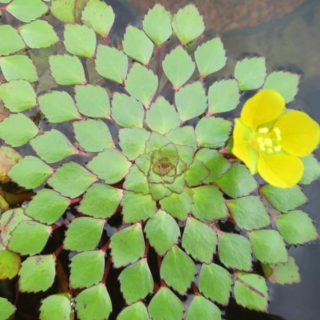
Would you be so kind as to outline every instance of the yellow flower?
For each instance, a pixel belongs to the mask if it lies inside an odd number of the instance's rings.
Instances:
[[[304,168],[303,163],[300,157],[305,157],[312,153],[318,145],[320,136],[320,130],[319,125],[304,112],[293,110],[287,110],[285,106],[285,100],[277,91],[269,89],[263,89],[246,102],[241,113],[240,118],[236,119],[233,136],[234,140],[233,150],[233,154],[245,163],[250,170],[252,174],[259,173],[262,178],[272,185],[283,188],[290,188],[296,184],[301,180]]]

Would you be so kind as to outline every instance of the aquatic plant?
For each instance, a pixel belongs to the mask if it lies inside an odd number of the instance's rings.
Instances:
[[[41,320],[68,319],[72,313],[79,320],[128,319],[188,319],[221,319],[220,307],[228,304],[231,294],[240,306],[266,312],[268,303],[267,280],[282,284],[300,282],[298,268],[285,245],[301,244],[317,239],[318,235],[312,221],[305,212],[295,209],[307,201],[298,184],[282,189],[255,179],[255,171],[242,156],[235,152],[250,168],[252,173],[230,152],[237,147],[237,129],[231,139],[232,121],[222,118],[249,97],[246,92],[266,88],[276,90],[289,104],[298,91],[299,75],[277,70],[266,76],[266,60],[262,57],[247,57],[236,63],[234,78],[214,81],[211,75],[224,67],[227,59],[221,39],[204,40],[201,36],[206,28],[196,6],[188,5],[172,16],[163,6],[155,5],[143,18],[142,29],[132,26],[127,27],[121,46],[111,47],[109,34],[115,19],[112,8],[100,0],[79,1],[71,0],[56,0],[48,4],[40,0],[14,0],[2,9],[9,24],[0,26],[0,64],[4,80],[0,87],[0,97],[5,107],[1,109],[0,137],[7,145],[0,148],[1,182],[11,181],[24,188],[36,192],[32,200],[2,213],[0,221],[1,240],[0,251],[0,279],[14,279],[22,293],[43,293],[39,311]],[[316,143],[305,153],[301,152],[304,169],[300,184],[309,184],[320,175],[319,162],[310,154]],[[126,305],[118,315],[114,309],[118,298],[108,289],[110,270],[118,270],[120,289]],[[7,320],[19,306],[19,291],[14,302],[0,297],[0,320]],[[46,53],[50,54],[48,60],[53,81],[39,73],[46,64]],[[192,292],[193,296],[189,305],[183,302],[186,292]],[[245,110],[250,102],[269,91],[261,91],[246,103]],[[264,277],[256,271],[257,264],[262,266]],[[242,113],[240,121],[251,129]],[[4,192],[1,203],[7,200]]]

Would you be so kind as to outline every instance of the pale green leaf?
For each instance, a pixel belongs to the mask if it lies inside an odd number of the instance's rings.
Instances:
[[[195,64],[184,48],[182,46],[178,46],[173,50],[168,54],[167,54],[163,61],[162,66],[165,74],[173,86],[176,91],[188,81],[194,72],[195,68]]]
[[[57,84],[62,85],[66,85],[66,86],[70,85],[85,84],[86,82],[84,71],[83,67],[78,57],[67,55],[54,55],[49,58],[49,62],[52,75],[57,83]]]
[[[123,52],[111,47],[103,45],[99,45],[97,50],[96,61],[95,59],[96,68],[97,72],[102,76],[108,79],[121,84],[123,83],[127,75],[128,67],[128,58]]]
[[[128,174],[125,178],[125,183],[124,181],[123,188],[126,190],[133,191],[138,193],[149,194],[149,185],[148,180],[144,173],[139,169],[137,165],[135,165],[130,168],[130,170]]]
[[[6,320],[8,319],[15,313],[16,309],[14,305],[10,303],[7,299],[0,297],[0,319],[2,320]]]
[[[1,25],[0,28],[0,55],[8,55],[19,51],[25,48],[25,44],[16,29],[9,25]]]
[[[141,260],[130,266],[124,269],[121,273],[119,277],[121,289],[125,300],[128,304],[130,304],[144,298],[153,291],[153,279],[146,259],[141,259]]]
[[[19,161],[22,157],[16,150],[6,146],[1,146],[0,149],[0,181],[1,183],[5,183],[10,181],[10,179],[8,176],[8,172],[12,167],[14,165]]]
[[[176,35],[179,39],[182,44],[187,44],[200,36],[203,32],[205,28],[204,24],[203,19],[198,10],[193,4],[190,4],[182,8],[175,14],[173,18],[172,25],[174,31]]]
[[[210,172],[209,171],[202,162],[196,159],[195,159],[186,172],[186,181],[188,186],[191,187],[197,186],[201,184],[203,180],[204,180],[209,177]]]
[[[50,10],[54,17],[61,21],[65,23],[74,23],[75,21],[75,12],[78,0],[52,0],[52,2]]]
[[[117,318],[117,320],[150,320],[150,318],[147,310],[145,306],[142,302],[138,302],[133,304],[132,305],[127,307],[121,311]]]
[[[194,279],[197,270],[195,264],[189,256],[176,246],[173,247],[166,255],[162,262],[160,270],[160,274],[161,278],[165,280],[165,282],[178,292],[181,294],[185,294],[187,290],[191,285],[191,283]],[[180,271],[183,270],[183,272]]]
[[[153,53],[153,44],[151,41],[143,31],[137,28],[132,26],[128,26],[126,30],[122,44],[123,50],[128,56],[137,61],[147,66]]]
[[[94,250],[97,246],[101,238],[104,225],[105,221],[87,217],[82,217],[74,219],[69,225],[66,233],[63,245],[64,249],[72,251],[85,251]]]
[[[106,149],[97,155],[94,159],[90,161],[87,167],[101,179],[103,179],[106,183],[111,184],[116,183],[120,181],[128,174],[131,164],[127,159],[122,153],[115,149]]]
[[[20,269],[21,263],[21,259],[19,255],[10,251],[4,250],[5,251],[0,251],[0,280],[10,280],[14,278],[18,273]]]
[[[32,108],[36,105],[36,94],[31,84],[24,80],[13,80],[0,86],[0,97],[3,101],[6,108],[7,108],[12,112],[22,112],[28,110]]]
[[[236,79],[237,79],[239,83],[239,87],[241,91],[254,90],[260,88],[263,84],[265,80],[266,76],[266,62],[265,58],[261,57],[255,57],[251,58],[246,58],[242,60],[237,62],[234,75]]]
[[[212,114],[232,111],[236,108],[240,101],[240,97],[238,83],[235,79],[228,79],[214,82],[210,87],[208,92],[208,96],[209,114]]]
[[[108,148],[114,148],[114,145],[110,131],[107,125],[101,120],[86,119],[86,120],[74,122],[73,126],[76,140],[78,141],[80,145],[85,151],[90,152],[100,152]]]
[[[186,320],[199,320],[197,319],[206,320],[221,320],[221,312],[219,308],[213,303],[206,299],[200,295],[198,295],[193,298],[186,315]]]
[[[199,72],[202,78],[203,78],[213,73],[218,71],[224,67],[226,63],[227,58],[226,57],[226,53],[222,42],[220,38],[215,38],[206,42],[199,46],[195,52],[195,58]]]
[[[117,268],[122,267],[135,262],[143,256],[145,249],[145,243],[141,225],[142,224],[138,223],[131,226],[120,230],[115,233],[111,238],[110,246],[111,250],[111,253],[114,265]]]
[[[74,162],[69,162],[59,167],[48,181],[48,184],[55,190],[59,192],[63,195],[68,197],[73,198],[77,197],[84,193],[98,178],[80,165]]]
[[[171,22],[172,18],[170,13],[160,4],[156,4],[153,8],[151,8],[145,16],[143,22],[142,21],[144,31],[148,36],[157,46],[161,46],[163,43],[169,39],[172,33]]]
[[[0,60],[0,64],[2,72],[4,76],[7,81],[16,80],[25,80],[30,82],[34,82],[38,80],[38,77],[36,69],[31,59],[24,55],[13,55],[15,56],[3,57]]]
[[[27,46],[33,49],[47,48],[58,42],[59,38],[56,33],[52,26],[46,21],[41,20],[37,20],[27,24],[23,25],[20,29],[20,33]]]
[[[66,50],[70,53],[78,56],[87,58],[91,58],[95,55],[96,43],[96,36],[93,30],[84,25],[74,24],[66,24],[64,32],[64,43]]]
[[[265,82],[264,87],[265,88],[269,89],[273,89],[275,90],[282,95],[286,102],[287,103],[293,101],[298,91],[299,82],[301,77],[297,74],[281,71],[275,71],[268,75]]]
[[[45,291],[53,285],[56,273],[55,268],[55,259],[54,255],[40,255],[27,258],[22,264],[21,269],[19,273],[20,278],[19,281],[19,290],[22,292],[36,292]]]
[[[191,126],[182,126],[184,127],[179,127],[172,130],[167,134],[167,137],[175,144],[181,146],[187,146],[191,147],[195,150],[197,148],[197,144],[195,132],[193,127]],[[188,164],[191,164],[192,160],[188,162],[185,158],[182,160]]]
[[[21,0],[14,0],[8,5],[7,10],[10,13],[16,18],[21,21],[24,22],[29,22],[33,20],[35,20],[44,14],[48,11],[48,8],[46,4],[41,0],[27,0],[29,1]]]
[[[301,161],[302,159],[304,165],[304,169],[303,176],[299,183],[299,184],[303,184],[305,185],[309,184],[319,178],[320,174],[320,164],[318,160],[313,156],[315,155],[309,155],[309,156],[301,158]]]
[[[61,294],[57,295],[52,295],[43,300],[42,303],[40,310],[40,319],[43,320],[67,320],[70,318],[71,314],[71,303],[70,298],[66,295]]]
[[[175,95],[175,101],[178,112],[179,112],[181,121],[185,122],[186,121],[199,116],[204,113],[207,107],[207,100],[204,88],[201,82],[195,82],[185,86],[178,91]]]
[[[113,215],[120,203],[123,195],[123,191],[121,189],[117,189],[104,184],[97,183],[90,187],[87,191],[82,200],[78,209],[78,211],[91,216],[98,218],[103,218],[105,219]]]

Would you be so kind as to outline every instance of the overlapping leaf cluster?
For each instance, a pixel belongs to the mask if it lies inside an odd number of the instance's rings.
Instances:
[[[266,279],[280,284],[299,282],[299,272],[294,260],[287,252],[286,244],[303,244],[319,237],[307,213],[295,209],[305,203],[306,199],[299,186],[288,189],[279,189],[266,184],[261,188],[245,166],[231,158],[225,149],[232,127],[232,122],[218,115],[233,110],[239,105],[240,91],[256,90],[263,86],[276,89],[290,102],[297,93],[299,76],[286,72],[273,72],[266,78],[265,58],[248,57],[236,64],[234,78],[212,82],[211,74],[223,68],[226,63],[225,51],[219,38],[209,40],[196,47],[195,40],[205,31],[202,17],[192,4],[172,15],[158,4],[145,15],[141,29],[130,25],[126,30],[121,48],[108,45],[109,33],[115,18],[112,8],[100,0],[78,1],[55,0],[48,4],[40,0],[2,1],[10,3],[4,9],[7,19],[13,19],[19,27],[0,25],[0,63],[3,82],[0,86],[0,97],[4,106],[1,110],[0,137],[6,144],[0,148],[2,182],[12,181],[22,187],[36,191],[33,199],[21,207],[5,211],[1,216],[0,279],[11,279],[17,276],[20,292],[46,292],[59,277],[57,270],[62,250],[70,252],[70,274],[66,289],[62,284],[54,295],[47,295],[40,307],[41,320],[67,319],[74,311],[78,319],[108,319],[113,309],[106,282],[109,268],[121,268],[119,282],[127,307],[118,315],[113,314],[118,320],[147,319],[221,319],[220,306],[228,305],[231,294],[239,305],[264,312],[268,303],[268,290],[265,278],[254,272],[254,257],[261,263]],[[36,82],[40,75],[31,49],[49,48],[55,52],[48,58],[51,75],[56,83],[46,92],[41,92]],[[312,155],[304,159],[305,171],[301,184],[309,184],[320,175],[320,165]],[[15,312],[15,306],[4,298],[0,298],[0,319],[7,319]],[[67,230],[61,247],[51,252],[47,243],[63,227]],[[37,126],[30,116],[36,109],[49,124]],[[189,306],[184,305],[180,299],[192,287],[194,296]],[[151,267],[148,259],[151,251],[150,246],[158,256],[158,268]],[[121,221],[116,231],[108,222],[119,216]],[[58,19],[64,23],[61,36]],[[70,206],[79,213],[71,215]],[[42,16],[50,9],[48,18]]]

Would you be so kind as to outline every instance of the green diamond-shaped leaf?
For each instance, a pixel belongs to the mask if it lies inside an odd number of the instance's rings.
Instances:
[[[83,251],[94,250],[98,244],[100,240],[102,233],[104,224],[104,220],[100,220],[92,218],[86,217],[81,217],[74,220],[69,224],[68,228],[63,245],[65,249],[73,251]]]
[[[139,167],[135,165],[131,167],[129,172],[125,179],[123,186],[125,190],[133,191],[139,193],[148,194],[149,192],[149,185],[148,180],[144,173],[138,168]]]
[[[121,84],[123,83],[127,75],[128,67],[128,59],[126,55],[121,51],[120,51],[115,48],[110,47],[103,45],[99,45],[97,50],[97,54],[95,62],[96,64],[96,69],[99,74],[107,79],[114,81]]]
[[[252,192],[257,188],[257,183],[249,171],[246,167],[240,164],[233,164],[229,170],[218,180],[216,182],[220,189],[229,196],[235,198],[244,196],[248,195]],[[241,184],[238,182],[241,181]]]
[[[171,191],[165,186],[160,183],[151,183],[150,186],[150,192],[152,196],[152,198],[156,201],[160,200],[170,195],[171,195]]]
[[[12,167],[14,165],[19,161],[22,157],[17,151],[11,148],[6,146],[2,146],[1,148],[0,146],[0,164],[1,162],[0,169],[0,182],[4,183],[10,181],[10,179],[8,176],[8,172]]]
[[[72,288],[82,288],[97,284],[101,281],[104,273],[105,259],[105,253],[100,250],[98,251],[89,251],[80,253],[76,255],[71,259],[71,263],[70,284]]]
[[[311,155],[306,157],[301,158],[301,161],[302,159],[304,165],[304,169],[303,176],[299,183],[301,184],[305,184],[305,185],[309,184],[315,180],[319,178],[320,174],[320,164],[318,160],[313,156],[315,155]]]
[[[268,303],[268,289],[264,278],[260,276],[255,274],[243,273],[237,273],[236,278],[234,290],[235,299],[238,304],[246,308],[255,310],[260,311],[266,311]]]
[[[88,58],[92,58],[94,56],[96,47],[96,36],[93,30],[84,25],[74,24],[66,24],[64,32],[64,43],[67,51],[72,54],[82,57]]]
[[[74,23],[75,21],[75,14],[77,9],[78,1],[76,0],[54,0],[52,2],[50,10],[54,17],[61,21],[65,23]],[[83,1],[79,1],[80,4]]]
[[[260,88],[263,84],[265,80],[266,76],[266,63],[265,58],[261,57],[255,57],[253,58],[246,58],[242,60],[237,62],[235,69],[235,73],[234,75],[236,79],[237,79],[239,83],[239,87],[241,91],[250,90],[254,90]]]
[[[143,256],[145,249],[145,244],[141,224],[138,223],[132,226],[123,229],[115,233],[111,238],[110,246],[111,248],[111,253],[113,261],[115,267],[122,267],[135,262]]]
[[[21,221],[18,225],[13,231],[9,243],[8,248],[12,251],[20,253],[22,255],[32,255],[40,253],[44,248],[52,231],[50,227],[46,226],[34,221]]]
[[[188,187],[192,187],[200,185],[202,181],[206,179],[209,175],[210,173],[208,168],[200,161],[196,159],[195,159],[186,172],[186,180]]]
[[[130,304],[144,298],[153,291],[153,279],[146,259],[143,259],[124,269],[121,273],[119,277],[121,288],[124,298],[128,304]]]
[[[133,304],[132,305],[127,307],[121,311],[117,318],[117,320],[150,320],[150,318],[147,310],[145,306],[142,302],[138,302]]]
[[[195,154],[195,159],[200,160],[210,172],[209,176],[203,181],[205,184],[209,184],[213,182],[219,178],[229,169],[231,165],[230,164],[218,151],[209,149],[201,149]]]
[[[104,320],[108,318],[112,310],[112,305],[109,294],[104,284],[99,284],[89,288],[81,292],[76,298],[76,305],[77,315],[80,320],[85,320],[90,319],[94,314],[95,320]]]
[[[236,108],[239,103],[240,99],[239,89],[237,80],[232,79],[224,80],[214,82],[210,87],[208,93],[208,97],[209,113],[212,114],[232,111]]]
[[[187,44],[200,36],[203,32],[205,28],[204,24],[203,19],[198,10],[193,4],[190,4],[181,9],[175,14],[173,18],[172,25],[174,31],[176,35],[179,39],[182,44]]]
[[[78,121],[73,124],[76,139],[84,150],[88,152],[98,152],[102,151],[107,148],[113,148],[114,145],[110,131],[107,125],[101,120],[96,120],[88,119],[83,121]]]
[[[259,229],[267,226],[271,224],[270,218],[265,207],[259,198],[255,196],[250,196],[227,201],[227,204],[234,219],[236,223],[240,228],[248,230]]]
[[[231,288],[233,282],[230,274],[227,270],[216,264],[212,264],[214,263],[208,265],[204,263],[201,269],[199,280],[199,288],[202,293],[208,298],[218,302],[223,305],[227,305],[228,304]]]
[[[1,309],[0,318],[2,320],[6,320],[8,319],[15,313],[16,309],[14,305],[10,303],[7,299],[0,297],[0,311]]]
[[[14,0],[8,5],[7,10],[10,13],[16,18],[21,21],[24,22],[29,22],[33,20],[35,20],[47,12],[48,8],[46,4],[41,0],[27,0],[29,1],[21,0]]]
[[[261,192],[266,198],[271,205],[276,209],[282,212],[286,212],[294,209],[302,205],[307,201],[306,197],[299,186],[295,186],[291,188],[278,188],[271,185],[266,185],[261,188]]]
[[[190,286],[192,281],[193,281],[196,273],[196,267],[194,263],[190,257],[175,245],[166,255],[162,262],[161,266],[160,271],[161,278],[165,280],[165,282],[178,292],[181,294],[184,294]],[[180,271],[183,270],[183,272]]]
[[[121,189],[117,189],[104,184],[97,183],[90,187],[87,191],[82,200],[78,209],[82,213],[98,218],[103,218],[105,219],[113,215],[120,203],[122,198],[123,194]]]
[[[207,100],[204,88],[201,82],[195,82],[185,86],[178,91],[175,95],[175,101],[178,111],[180,115],[180,119],[184,122],[191,119],[201,115],[206,110],[207,106]]]
[[[155,294],[150,303],[148,308],[150,315],[153,320],[164,320],[162,319],[171,320],[181,320],[183,314],[184,306],[180,299],[168,288],[162,286],[159,291]]]
[[[34,292],[45,291],[50,288],[53,284],[56,272],[55,269],[55,257],[52,255],[40,255],[38,256],[30,257],[25,260],[22,264],[21,269],[19,273],[20,278],[19,281],[19,290],[23,292]]]
[[[200,295],[194,297],[191,303],[187,312],[186,319],[187,320],[195,320],[199,319],[204,320],[221,320],[221,312],[219,308],[213,303]]]
[[[80,119],[80,115],[71,96],[67,92],[61,91],[53,91],[55,92],[48,93],[39,97],[39,103],[41,111],[45,116],[51,123],[59,123],[66,122],[77,119]]]
[[[124,222],[131,223],[137,222],[142,220],[146,220],[154,215],[156,211],[156,203],[150,195],[145,195],[128,191],[126,191],[123,198],[122,203],[123,209],[122,213],[124,218]]]
[[[112,117],[117,124],[123,127],[132,127],[141,128],[143,127],[144,111],[143,105],[132,97],[122,94],[116,92],[113,96],[112,107]]]
[[[295,262],[294,258],[290,257],[289,258],[288,262],[274,265],[275,264],[262,264],[263,271],[266,278],[273,283],[284,284],[288,284],[297,283],[301,281],[299,272],[298,267]]]
[[[147,222],[145,229],[146,235],[149,240],[151,245],[156,251],[160,255],[164,255],[168,250],[172,248],[173,245],[177,243],[178,239],[180,236],[180,230],[178,225],[174,219],[168,214],[165,211],[159,210],[154,217]]]
[[[188,217],[187,216],[191,211],[193,199],[192,198],[192,193],[189,189],[185,188],[183,192],[181,194],[173,193],[168,197],[161,200],[160,202],[161,208],[167,212],[174,217],[180,220],[184,220]]]
[[[0,252],[0,280],[6,280],[6,279],[10,280],[14,278],[18,273],[20,269],[21,263],[21,259],[19,255],[10,251],[5,250]]]
[[[317,231],[310,217],[304,212],[300,210],[295,210],[297,211],[292,211],[286,214],[282,214],[277,217],[276,222],[278,228],[285,241],[290,244],[301,244],[316,240],[318,239]]]
[[[146,116],[146,123],[149,127],[149,128],[162,134],[166,134],[171,130],[178,127],[180,123],[179,116],[172,105],[166,100],[161,96],[151,105],[151,109],[147,111]]]
[[[182,46],[178,46],[168,54],[166,56],[162,64],[164,72],[169,80],[173,85],[175,90],[179,90],[181,86],[185,84],[190,78],[194,72],[195,68],[195,64],[191,58]]]
[[[157,46],[161,46],[163,43],[169,39],[172,33],[171,22],[172,17],[170,13],[160,4],[156,4],[153,8],[151,8],[145,16],[143,22],[142,21],[144,31],[148,36]]]
[[[39,157],[48,163],[54,163],[62,160],[77,153],[77,151],[69,140],[60,131],[54,130],[46,131],[44,134],[37,137],[29,142]]]
[[[42,304],[40,310],[40,319],[43,320],[54,320],[69,319],[71,314],[71,302],[69,298],[65,295],[60,294],[60,295],[56,294],[58,295],[53,295],[48,297],[42,301]]]
[[[97,155],[93,160],[89,162],[88,167],[92,172],[96,174],[99,178],[105,180],[106,183],[111,184],[118,182],[124,178],[128,174],[131,164],[123,154],[118,151],[114,149],[107,149]]]
[[[46,224],[51,224],[57,221],[64,213],[70,204],[70,200],[62,196],[58,193],[52,190],[48,189],[44,189],[37,192],[36,196],[30,201],[26,209],[26,214],[34,219]]]
[[[6,108],[13,112],[22,112],[30,109],[36,105],[36,94],[33,88],[30,83],[24,80],[13,80],[0,86],[0,97],[4,103]]]
[[[226,53],[222,42],[220,38],[217,38],[210,40],[199,46],[195,52],[195,58],[199,72],[203,78],[213,73],[218,71],[224,67],[226,63],[227,58],[226,57]]]
[[[246,238],[240,235],[228,233],[220,233],[219,236],[219,240],[218,249],[220,261],[227,267],[246,271],[250,271],[252,262],[251,261],[251,246],[250,241]]]
[[[282,263],[288,261],[288,254],[286,249],[285,244],[282,238],[278,232],[274,230],[259,230],[250,232],[249,236],[252,243],[253,251],[256,258],[262,262],[269,263]]]
[[[47,48],[59,41],[59,38],[51,25],[46,21],[41,20],[37,20],[27,24],[20,27],[20,33],[27,46],[33,49]]]
[[[219,148],[223,146],[228,138],[231,130],[231,122],[221,118],[211,117],[204,117],[198,122],[195,130],[197,137],[197,139],[199,146],[210,148]]]
[[[39,187],[43,183],[44,183],[49,176],[53,173],[53,169],[51,168],[39,159],[33,156],[27,156],[22,159],[15,165],[11,169],[8,174],[10,178],[15,182],[21,186],[25,187],[27,189],[31,189]]]
[[[2,72],[4,76],[7,81],[16,80],[25,80],[30,82],[34,82],[38,80],[38,77],[36,69],[32,61],[29,57],[22,55],[13,55],[15,56],[3,57],[0,60],[0,64]]]
[[[56,171],[48,181],[48,184],[54,189],[59,192],[63,195],[71,198],[75,198],[83,193],[97,180],[96,176],[92,174],[80,165],[74,162],[70,162],[63,165],[59,168]]]
[[[125,87],[128,93],[138,100],[142,102],[146,108],[149,108],[151,102],[157,90],[158,86],[158,79],[152,71],[141,65],[136,62],[131,69],[129,73],[125,82]]]
[[[212,220],[224,218],[228,216],[228,211],[222,193],[214,186],[201,186],[193,189],[193,197],[192,214],[197,218],[201,220]]]
[[[184,231],[182,239],[182,246],[189,255],[198,260],[206,263],[210,263],[216,250],[217,241],[217,237],[215,232],[212,228],[205,224],[193,218],[188,218]]]
[[[153,52],[153,44],[151,41],[143,31],[137,28],[132,26],[128,26],[126,30],[122,44],[124,52],[130,57],[135,60],[142,63],[142,64],[147,65],[149,62]]]
[[[75,99],[79,110],[83,115],[94,118],[110,118],[110,104],[109,97],[107,91],[103,88],[99,86],[89,85],[83,86],[75,86]]]
[[[85,8],[82,12],[82,16],[81,18],[84,23],[90,27],[97,33],[103,37],[107,37],[115,19],[115,15],[111,6],[107,5],[105,2],[98,0],[89,0]]]
[[[66,85],[66,86],[70,85],[85,84],[86,82],[84,71],[83,67],[78,57],[68,55],[57,55],[49,57],[49,62],[52,75],[57,83],[57,84],[62,85]]]
[[[298,91],[298,87],[300,78],[301,77],[297,74],[281,71],[275,71],[270,74],[266,79],[264,86],[264,88],[271,89],[273,89],[279,92],[284,98],[287,104],[288,103],[292,101],[293,101]]]
[[[9,25],[1,25],[0,28],[0,55],[8,55],[16,52],[21,50],[25,48],[25,45],[21,37],[17,31],[16,29]]]

